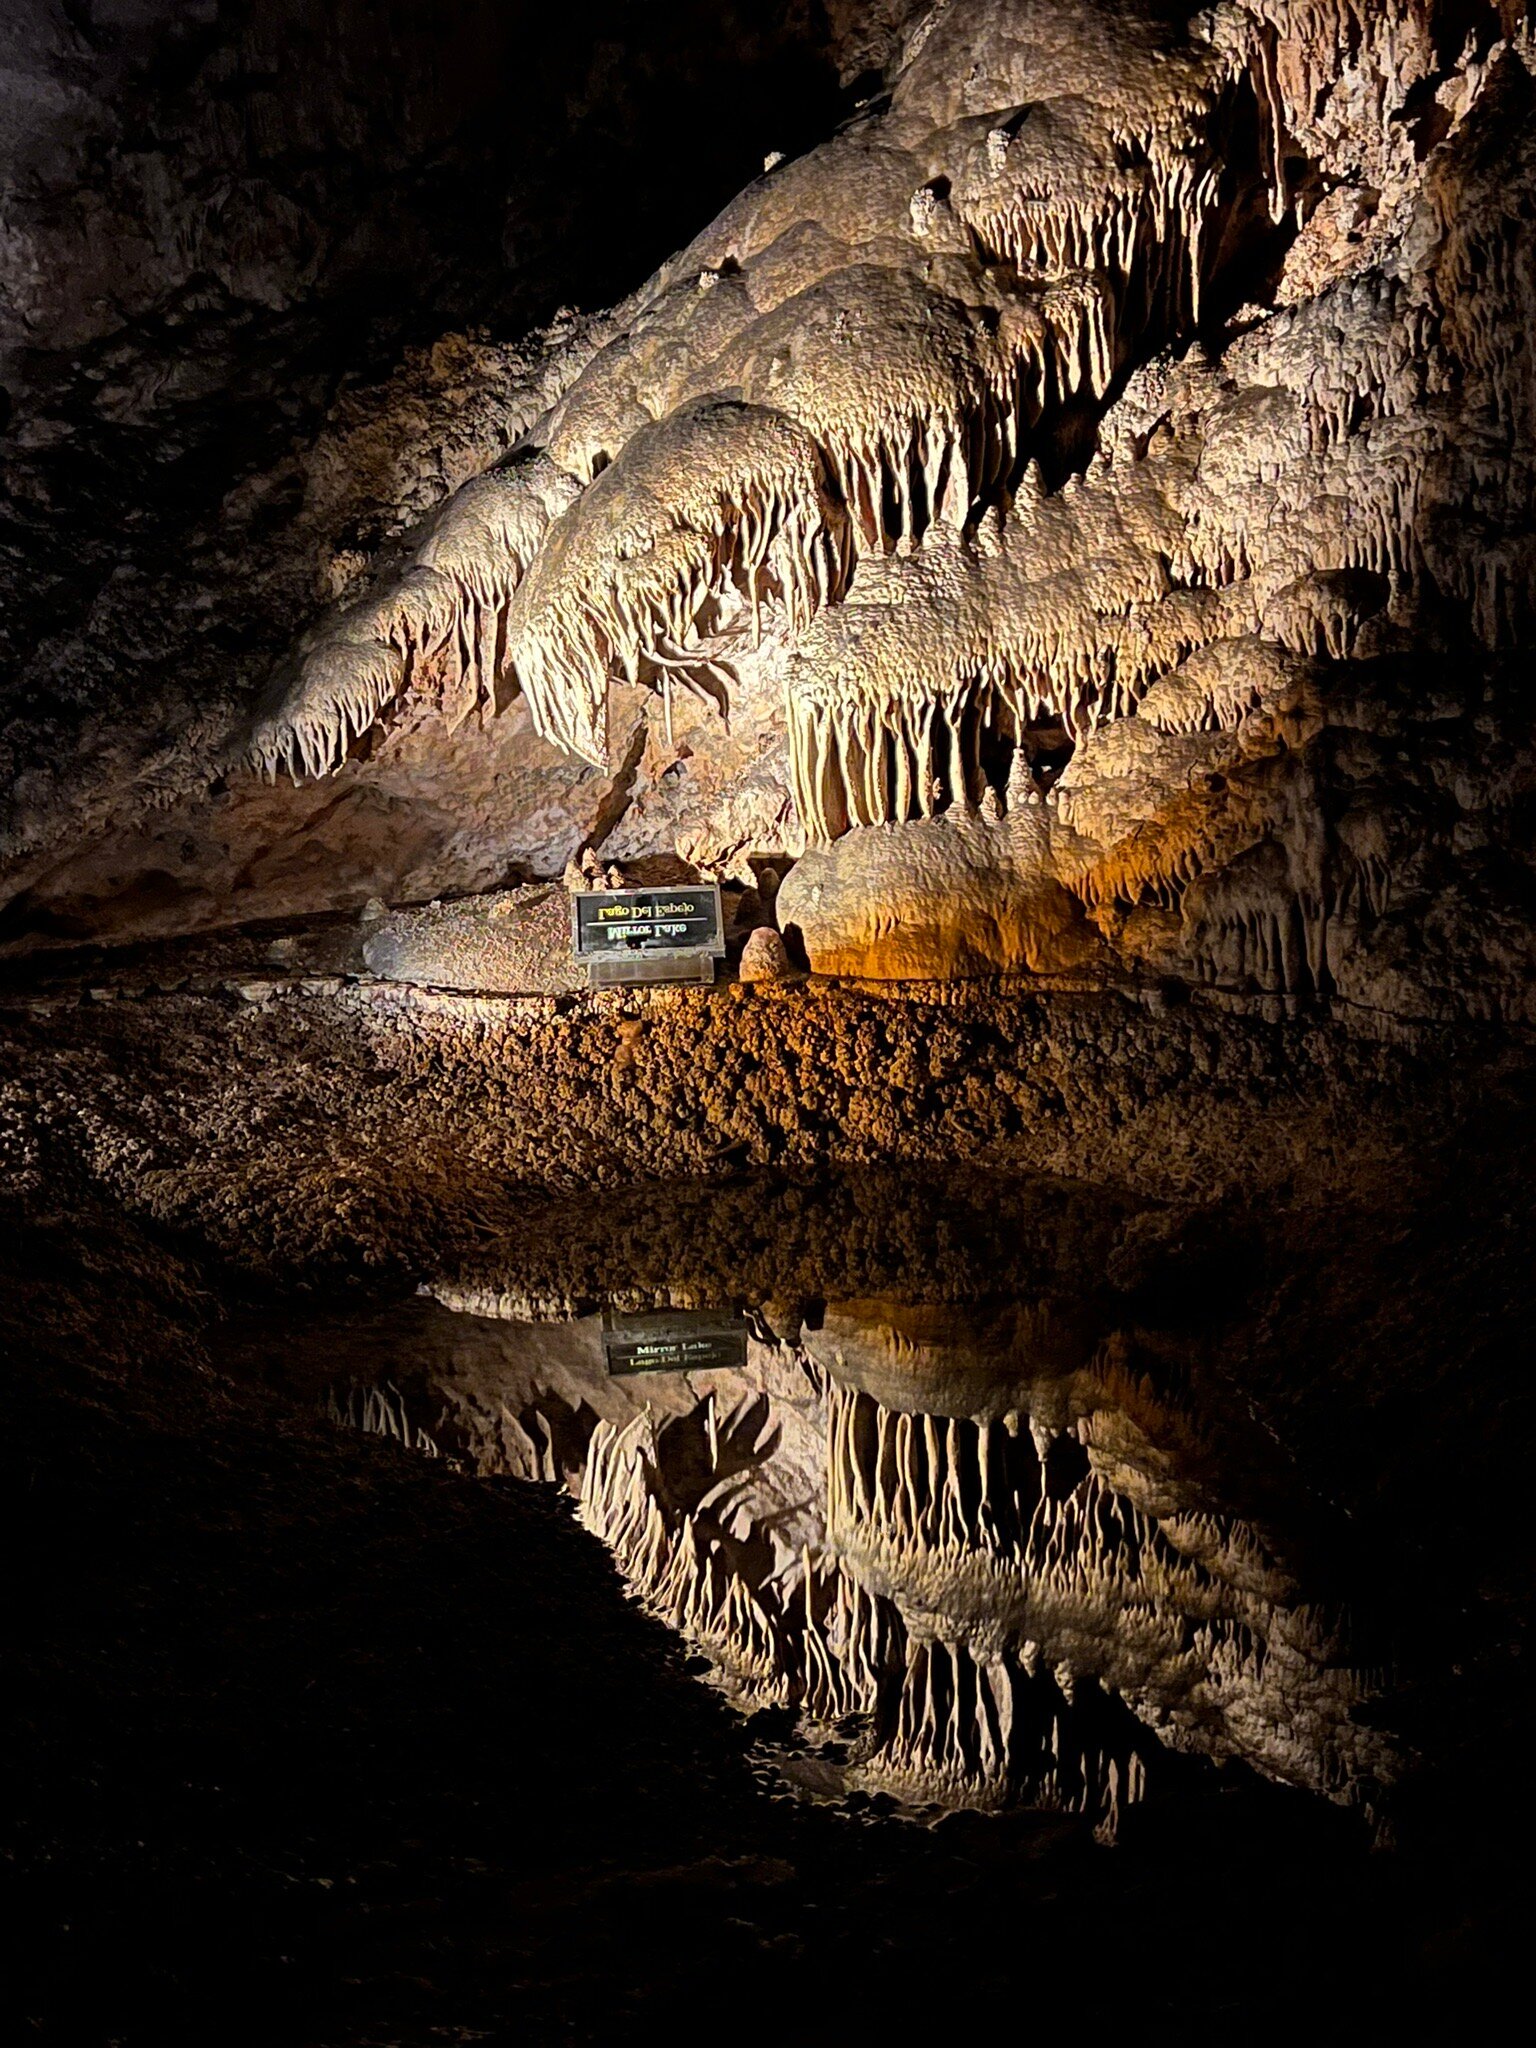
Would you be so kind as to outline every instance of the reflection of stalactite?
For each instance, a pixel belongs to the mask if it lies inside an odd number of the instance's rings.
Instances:
[[[832,1550],[903,1583],[940,1574],[945,1584],[974,1582],[979,1610],[991,1602],[1017,1610],[1018,1624],[1031,1629],[1056,1608],[1069,1612],[1105,1598],[1176,1602],[1181,1612],[1205,1612],[1219,1596],[1204,1570],[1172,1545],[1161,1527],[1085,1467],[1065,1492],[1052,1481],[1052,1444],[1076,1450],[1075,1439],[1023,1433],[1016,1416],[988,1424],[889,1410],[861,1391],[836,1386],[829,1400],[828,1539]]]
[[[1073,1685],[1065,1692],[1055,1675],[1022,1664],[1008,1651],[981,1649],[967,1639],[919,1638],[911,1639],[879,1745],[858,1771],[860,1782],[911,1801],[986,1808],[1019,1801],[1088,1818],[1105,1839],[1114,1839],[1124,1809],[1144,1797],[1148,1775],[1143,1751],[1153,1746],[1122,1707],[1102,1694]]]
[[[916,1804],[989,1808],[1029,1803],[1080,1815],[1107,1837],[1142,1793],[1161,1748],[1246,1757],[1270,1773],[1341,1801],[1361,1800],[1391,1767],[1386,1749],[1354,1711],[1386,1674],[1362,1667],[1340,1613],[1304,1605],[1256,1530],[1187,1501],[1166,1474],[1121,1468],[1128,1446],[1178,1431],[1151,1384],[1110,1349],[1094,1363],[1094,1407],[1069,1424],[1018,1408],[990,1421],[896,1409],[820,1370],[807,1383],[811,1405],[790,1410],[750,1375],[732,1401],[711,1390],[691,1405],[601,1421],[586,1399],[528,1382],[471,1435],[480,1468],[573,1485],[583,1525],[604,1542],[636,1597],[705,1655],[738,1705],[796,1707],[811,1741],[846,1744],[845,1781]],[[437,1454],[394,1383],[332,1388],[325,1405],[335,1420]],[[817,1442],[824,1444],[825,1492],[815,1486]]]
[[[913,1803],[992,1807],[1020,1799],[1082,1814],[1112,1833],[1122,1804],[1140,1796],[1145,1772],[1126,1718],[1101,1713],[1092,1726],[1049,1674],[1024,1672],[1005,1649],[909,1634],[897,1605],[838,1562],[802,1552],[798,1585],[781,1576],[753,1586],[735,1567],[710,1523],[710,1490],[693,1511],[670,1510],[663,1504],[658,1428],[645,1413],[621,1429],[601,1422],[593,1434],[581,1498],[581,1521],[604,1541],[639,1599],[715,1662],[744,1706],[796,1704],[812,1724],[834,1725],[854,1716],[871,1724],[855,1780]]]
[[[919,1798],[942,1799],[951,1805],[999,1805],[1007,1796],[1014,1724],[1014,1674],[1004,1658],[975,1653],[967,1643],[918,1638],[910,1641],[896,1696],[893,1725],[861,1773],[863,1781]]]
[[[1158,1528],[1089,1471],[1061,1498],[1050,1490],[1048,1467],[1034,1441],[1005,1422],[985,1424],[886,1409],[865,1393],[836,1386],[829,1401],[828,1538],[835,1550],[847,1547],[862,1560],[942,1559],[984,1570],[991,1559],[1015,1566],[1031,1581],[1035,1599],[1075,1599],[1092,1590],[1144,1580],[1187,1601],[1200,1597],[1199,1581],[1159,1539]]]
[[[620,1430],[607,1421],[598,1423],[591,1439],[580,1499],[581,1522],[609,1546],[624,1574],[646,1605],[688,1638],[710,1652],[762,1700],[787,1697],[786,1663],[775,1622],[746,1581],[731,1569],[722,1544],[693,1513],[667,1514],[659,1500],[656,1479],[657,1434],[650,1414],[641,1414]]]
[[[828,1547],[834,1561],[931,1633],[968,1640],[985,1659],[1018,1642],[1033,1678],[1045,1643],[1082,1677],[1096,1677],[1163,1723],[1172,1714],[1175,1738],[1204,1748],[1223,1725],[1242,1732],[1238,1748],[1277,1774],[1339,1799],[1353,1797],[1375,1767],[1375,1739],[1355,1728],[1351,1710],[1381,1679],[1351,1662],[1338,1615],[1282,1599],[1285,1580],[1255,1533],[1239,1522],[1199,1511],[1152,1517],[1116,1492],[1090,1464],[1077,1434],[1058,1434],[1012,1415],[991,1423],[889,1410],[862,1391],[835,1384],[829,1396]],[[956,1750],[942,1766],[959,1780],[976,1773],[986,1743],[974,1753]],[[1108,1787],[1107,1752],[1100,1746],[1102,1765],[1078,1764],[1075,1784]],[[936,1696],[948,1700],[968,1682],[951,1673]],[[1126,1797],[1124,1757],[1116,1765],[1115,1800]],[[942,1726],[925,1707],[918,1722]]]
[[[438,1445],[431,1435],[411,1421],[403,1393],[391,1380],[376,1385],[361,1386],[354,1382],[341,1389],[333,1385],[327,1389],[323,1409],[328,1418],[335,1423],[392,1439],[407,1448],[434,1458],[439,1456]]]
[[[534,1401],[516,1415],[503,1401],[500,1411],[499,1450],[506,1469],[523,1479],[559,1484],[569,1471],[580,1467],[582,1446],[592,1427],[591,1411],[560,1408],[552,1414],[547,1404]]]
[[[804,1559],[803,1603],[799,1639],[791,1639],[799,1655],[799,1700],[810,1719],[830,1724],[848,1716],[873,1714],[891,1664],[900,1657],[905,1631],[892,1605],[871,1595],[856,1578],[836,1567],[816,1569],[808,1552]]]

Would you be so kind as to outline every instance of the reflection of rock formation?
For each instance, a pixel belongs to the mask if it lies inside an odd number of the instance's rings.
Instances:
[[[698,1649],[742,1706],[793,1705],[814,1741],[848,1743],[839,1779],[915,1803],[991,1807],[1020,1802],[1082,1812],[1108,1833],[1156,1775],[1163,1750],[1245,1760],[1270,1776],[1348,1804],[1370,1804],[1391,1767],[1389,1746],[1353,1717],[1374,1681],[1354,1660],[1343,1621],[1302,1600],[1294,1577],[1250,1523],[1210,1507],[1189,1425],[1137,1374],[1125,1339],[1097,1339],[1090,1324],[1016,1303],[997,1310],[943,1311],[870,1301],[834,1304],[798,1344],[753,1345],[747,1372],[607,1379],[590,1326],[478,1325],[501,1336],[500,1368],[432,1385],[433,1437],[485,1468],[567,1483],[638,1597]],[[383,1425],[370,1408],[354,1419],[412,1441],[395,1385]]]
[[[325,1410],[331,1421],[399,1442],[405,1447],[432,1457],[439,1455],[435,1441],[411,1416],[405,1396],[393,1382],[388,1380],[372,1386],[350,1385],[332,1387],[327,1391]]]
[[[778,1600],[786,1591],[785,1565],[794,1563],[776,1540],[774,1506],[754,1497],[753,1479],[771,1464],[779,1438],[766,1397],[749,1398],[720,1422],[713,1393],[707,1395],[692,1416],[661,1430],[648,1409],[621,1430],[601,1422],[594,1431],[580,1485],[582,1521],[608,1544],[630,1584],[645,1602],[709,1655],[756,1700],[787,1699],[790,1681],[782,1646],[784,1627]],[[702,1470],[694,1457],[693,1422],[701,1419],[709,1459]]]
[[[893,1600],[910,1624],[968,1642],[976,1655],[1012,1656],[1106,1686],[1176,1746],[1246,1757],[1269,1772],[1323,1792],[1350,1796],[1373,1765],[1373,1743],[1358,1744],[1347,1710],[1361,1698],[1361,1676],[1341,1660],[1337,1630],[1303,1605],[1253,1532],[1234,1519],[1195,1512],[1155,1518],[1135,1505],[1091,1465],[1092,1417],[1063,1435],[1016,1411],[1001,1421],[976,1421],[886,1409],[863,1393],[834,1389],[830,1403],[827,1548],[868,1587]]]

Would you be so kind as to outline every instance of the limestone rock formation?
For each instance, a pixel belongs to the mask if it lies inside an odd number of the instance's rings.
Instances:
[[[484,363],[465,387],[463,455],[379,508],[380,546],[342,559],[335,498],[312,490],[293,538],[342,591],[277,662],[258,711],[228,693],[156,740],[101,695],[83,748],[55,733],[52,782],[18,781],[8,881],[16,936],[119,934],[482,888],[516,871],[553,876],[583,843],[611,858],[680,853],[706,875],[805,854],[779,905],[820,971],[891,977],[1001,972],[1177,978],[1286,1003],[1326,995],[1411,1018],[1527,1017],[1532,959],[1523,799],[1535,756],[1519,660],[1532,626],[1536,398],[1530,354],[1533,33],[1518,0],[1231,0],[1199,10],[1141,0],[941,0],[914,13],[890,55],[888,86],[808,156],[775,164],[619,308]],[[341,421],[309,457],[312,479],[347,465]],[[122,640],[127,593],[111,592],[94,633]]]
[[[1043,818],[1024,809],[1006,820],[963,811],[958,817],[883,824],[852,832],[833,849],[811,848],[787,878],[777,904],[787,929],[797,933],[817,971],[841,975],[921,979],[976,972],[1070,974],[1105,960],[1104,947],[1073,896],[1058,880],[1049,862]]]
[[[584,986],[584,976],[572,957],[570,897],[562,887],[544,885],[388,914],[372,924],[362,948],[363,964],[380,979],[475,992],[556,992]]]
[[[745,982],[764,981],[785,981],[792,977],[794,968],[782,936],[772,926],[759,926],[749,933],[743,947],[738,970],[740,979]]]

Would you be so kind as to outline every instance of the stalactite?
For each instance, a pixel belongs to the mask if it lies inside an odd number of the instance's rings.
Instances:
[[[846,601],[819,618],[795,650],[785,682],[794,799],[810,838],[826,842],[853,826],[893,822],[979,801],[984,794],[980,735],[1017,736],[1044,722],[1059,723],[1073,740],[1133,711],[1144,691],[1214,636],[1253,624],[1257,594],[1245,588],[1227,595],[1213,584],[1170,591],[1164,562],[1178,531],[1177,513],[1154,479],[1137,479],[1138,494],[1129,505],[1070,491],[1055,499],[1027,498],[997,535],[972,542],[935,530],[916,553],[864,571]],[[1125,548],[1126,528],[1145,534],[1144,549]]]
[[[511,598],[555,514],[571,502],[578,486],[541,454],[473,479],[445,502],[401,580],[321,625],[298,649],[292,668],[278,677],[271,706],[252,734],[247,758],[261,774],[321,777],[340,767],[350,747],[409,686],[416,672],[439,656],[449,684],[459,695],[461,717],[494,692]]]
[[[1083,128],[1083,105],[1030,110],[1015,130],[995,129],[988,135],[984,163],[972,171],[961,209],[988,251],[1028,276],[1060,280],[1078,273],[1103,280],[1112,304],[1101,340],[1101,365],[1154,324],[1171,331],[1199,318],[1207,231],[1218,207],[1221,182],[1219,157],[1213,155],[1217,92],[1215,85],[1194,119],[1176,134],[1134,133],[1096,113]],[[1143,159],[1136,169],[1124,167],[1133,154]]]
[[[302,653],[297,678],[283,681],[280,705],[255,728],[247,756],[256,771],[272,779],[285,770],[295,782],[306,776],[317,778],[339,769],[354,741],[370,728],[404,688],[407,664],[398,647],[375,640],[354,641],[338,638],[328,639]]]
[[[511,604],[506,652],[541,733],[598,766],[606,762],[606,695],[610,675],[638,680],[646,662],[688,674],[689,653],[715,607],[743,592],[755,617],[770,589],[797,631],[840,589],[846,574],[846,532],[816,446],[786,415],[731,401],[708,398],[639,433],[554,527]]]
[[[1122,48],[1102,53],[1067,14],[1050,31],[1050,64],[1021,50],[954,97],[907,69],[888,110],[747,194],[637,295],[529,435],[529,446],[449,499],[402,576],[312,633],[253,737],[249,758],[264,774],[326,775],[405,691],[428,690],[457,718],[515,682],[539,734],[594,765],[607,763],[606,705],[615,678],[663,689],[669,738],[675,684],[723,708],[766,629],[783,670],[793,803],[810,842],[950,809],[1000,822],[1005,803],[1038,796],[1025,753],[1089,752],[1200,650],[1248,634],[1320,662],[1355,660],[1368,625],[1401,620],[1424,594],[1454,599],[1490,649],[1510,645],[1536,612],[1536,561],[1522,448],[1536,422],[1520,309],[1536,287],[1519,179],[1500,192],[1471,147],[1471,116],[1506,93],[1530,43],[1495,43],[1497,9],[1474,9],[1460,59],[1424,10],[1347,0],[1234,0],[1177,25],[1134,9]],[[1119,910],[1180,912],[1212,982],[1234,978],[1291,1001],[1325,983],[1341,917],[1374,916],[1372,874],[1299,879],[1282,901],[1190,909],[1193,884],[1277,828],[1216,831],[1177,786],[1166,819],[1138,820],[1097,859],[1073,847],[1066,882],[1108,935]],[[1250,240],[1239,172],[1255,117],[1272,215],[1298,230],[1271,303],[1202,338],[1214,266]],[[1205,695],[1169,690],[1148,715],[1162,732],[1239,732],[1259,703],[1216,684]],[[1317,187],[1359,188],[1359,212],[1312,220],[1330,233],[1298,268]],[[1045,486],[1085,443],[1096,415],[1100,437],[1085,473]],[[1431,104],[1464,141],[1427,144]],[[1469,514],[1487,531],[1473,547],[1446,537]],[[1354,261],[1356,235],[1388,238]]]
[[[501,665],[508,610],[516,590],[543,541],[551,519],[575,500],[576,486],[543,455],[517,470],[495,471],[469,482],[446,504],[417,560],[449,583],[456,598],[449,642],[457,675],[469,707],[492,696]]]
[[[1307,136],[1343,69],[1352,73],[1375,98],[1375,122],[1386,131],[1393,105],[1399,105],[1418,81],[1437,72],[1439,61],[1426,9],[1385,7],[1377,0],[1240,0],[1240,8],[1227,10],[1221,28],[1228,47],[1249,66],[1266,129],[1266,156],[1274,168],[1276,218],[1285,198],[1278,169],[1290,139]]]

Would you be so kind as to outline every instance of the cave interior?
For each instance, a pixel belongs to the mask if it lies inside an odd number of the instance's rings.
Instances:
[[[1520,1994],[1529,1916],[1533,1395],[1536,1060],[1536,9],[1516,0],[572,0],[0,0],[0,1447],[22,1534],[8,1582],[4,1842],[10,2038],[121,2048],[425,2048],[439,2042],[659,2041],[718,2026],[753,2042],[1043,2022],[1162,2039],[1459,2038]],[[703,953],[582,935],[601,915],[710,925]]]

